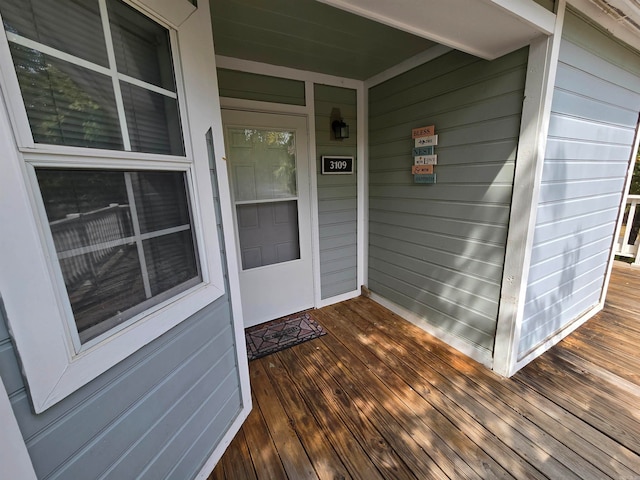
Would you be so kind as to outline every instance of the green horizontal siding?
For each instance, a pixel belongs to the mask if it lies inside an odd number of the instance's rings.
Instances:
[[[225,97],[294,105],[305,105],[305,87],[304,82],[276,77],[249,73],[225,69],[217,69],[220,96]]]
[[[441,329],[487,351],[493,348],[506,240],[527,63],[527,50],[523,49],[489,63],[457,51],[451,52],[373,88],[369,92],[369,137],[370,141],[369,176],[369,286],[371,290],[415,313]],[[439,136],[439,144],[434,148],[439,160],[435,170],[438,182],[434,185],[415,185],[411,172],[413,140],[410,129],[432,124]]]
[[[357,177],[355,172],[351,175],[321,175],[321,156],[329,155],[353,156],[355,165],[357,149],[356,135],[357,129],[357,98],[355,90],[321,85],[314,85],[315,104],[316,146],[317,157],[316,167],[318,194],[321,295],[322,299],[357,290]],[[334,109],[339,109],[342,118],[350,126],[350,138],[342,140],[331,140],[331,116]]]

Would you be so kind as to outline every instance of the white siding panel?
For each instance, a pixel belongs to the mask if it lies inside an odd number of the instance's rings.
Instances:
[[[632,145],[634,137],[634,127],[624,127],[614,126],[583,119],[553,114],[550,119],[549,132],[550,137],[564,138],[578,140],[583,140],[589,142],[605,144]]]
[[[636,67],[640,62],[640,54],[620,44],[572,13],[568,11],[561,47],[538,208],[519,349],[519,359],[576,320],[600,301],[633,142],[640,109],[640,78]],[[617,62],[619,58],[633,59],[633,65]]]

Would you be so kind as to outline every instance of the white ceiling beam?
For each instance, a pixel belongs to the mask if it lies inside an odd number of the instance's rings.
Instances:
[[[486,59],[493,59],[529,44],[535,38],[553,33],[556,15],[531,0],[449,0],[445,2],[438,0],[395,0],[391,3],[387,0],[318,0],[324,3],[358,15],[471,54]]]

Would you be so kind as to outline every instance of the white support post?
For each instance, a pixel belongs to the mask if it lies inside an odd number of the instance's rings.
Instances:
[[[530,46],[519,142],[518,146],[511,208],[503,274],[500,303],[494,348],[493,369],[502,376],[509,376],[515,373],[524,307],[537,213],[537,209],[551,108],[566,4],[566,0],[558,0],[556,4],[556,22],[553,36],[540,38],[532,42]]]

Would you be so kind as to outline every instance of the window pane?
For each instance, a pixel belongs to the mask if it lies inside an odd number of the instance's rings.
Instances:
[[[139,172],[96,170],[73,170],[38,168],[36,172],[55,247],[77,328],[82,342],[92,339],[143,311],[200,282],[201,278],[191,219],[185,176],[183,172]]]
[[[191,231],[188,230],[172,234],[160,236],[143,242],[150,284],[153,295],[156,295],[199,276],[198,267]]]
[[[168,30],[154,22],[132,8],[116,0],[108,0],[108,6],[109,18],[116,58],[117,70],[119,72],[175,92],[175,83]]]
[[[98,335],[131,317],[131,309],[146,300],[145,292],[137,248],[134,243],[111,248],[101,249],[91,253],[59,260],[77,328],[82,340],[85,341]],[[104,325],[100,329],[100,324],[108,323],[109,328]],[[88,336],[86,332],[92,332]]]
[[[140,172],[132,174],[132,181],[134,188],[138,217],[141,233],[161,230],[190,224],[189,209],[185,182],[182,174],[174,172]]]
[[[11,51],[26,109],[35,142],[73,146],[122,150],[123,146],[112,83],[108,77],[48,56],[37,51],[14,44],[10,44]]]
[[[67,53],[104,66],[108,66],[108,60],[103,29],[97,0],[1,0],[0,9],[6,31],[26,37]]]
[[[177,103],[174,99],[121,81],[121,87],[132,150],[135,151],[183,156],[185,155]]]

